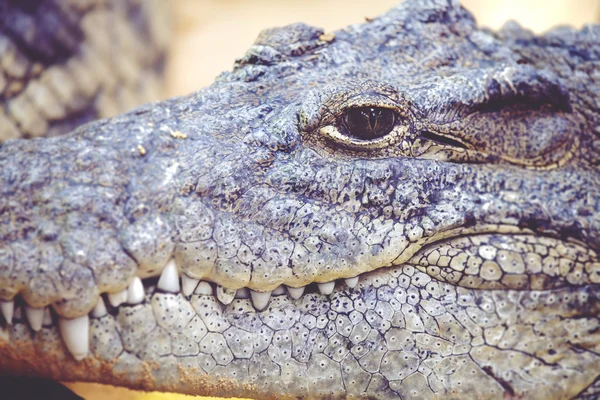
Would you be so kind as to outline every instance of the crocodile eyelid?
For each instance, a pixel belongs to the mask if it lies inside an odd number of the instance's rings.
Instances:
[[[390,133],[382,137],[370,140],[361,140],[343,133],[342,132],[339,125],[327,125],[319,129],[318,134],[327,139],[333,146],[342,146],[356,150],[374,150],[387,148],[394,145],[399,139],[398,135],[393,130],[399,130],[395,126]]]

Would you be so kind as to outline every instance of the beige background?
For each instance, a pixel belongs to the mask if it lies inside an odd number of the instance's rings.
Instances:
[[[210,84],[220,72],[231,69],[235,59],[243,55],[262,29],[297,22],[304,22],[330,31],[342,28],[349,24],[360,23],[367,17],[376,17],[397,4],[397,0],[198,0],[175,0],[175,24],[176,36],[172,46],[171,61],[168,65],[168,96],[183,95]],[[517,19],[522,25],[540,33],[557,24],[570,24],[578,27],[598,19],[600,15],[600,0],[463,0],[462,4],[474,13],[480,24],[496,29],[509,19]]]
[[[171,47],[172,51],[167,69],[167,92],[169,97],[186,94],[210,84],[220,72],[231,69],[234,60],[244,54],[262,29],[275,26],[281,26],[296,22],[302,22],[321,27],[328,31],[339,29],[349,24],[364,22],[365,17],[375,17],[397,4],[396,0],[175,0],[169,0],[174,6],[174,24],[175,34]],[[462,0],[463,5],[474,13],[480,24],[497,29],[508,19],[516,19],[523,25],[537,32],[542,32],[557,24],[569,24],[579,27],[586,23],[597,21],[600,16],[600,0]],[[172,400],[191,399],[192,397],[179,395],[136,392],[103,385],[77,383],[68,385],[80,395],[89,400]]]

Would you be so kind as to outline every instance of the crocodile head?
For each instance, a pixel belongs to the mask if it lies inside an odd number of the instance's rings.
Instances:
[[[145,106],[122,116],[85,125],[67,137],[7,142],[0,147],[0,293],[4,318],[0,335],[0,370],[70,380],[90,380],[147,389],[266,398],[307,397],[438,398],[573,397],[595,383],[600,371],[600,256],[600,150],[597,77],[600,46],[595,26],[579,31],[562,28],[538,37],[512,24],[497,34],[477,28],[471,15],[454,2],[407,1],[380,18],[331,34],[303,24],[264,31],[230,73],[222,73],[213,85],[190,96]]]

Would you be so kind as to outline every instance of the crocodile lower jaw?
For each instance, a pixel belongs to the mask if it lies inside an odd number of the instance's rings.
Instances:
[[[246,300],[248,306],[254,307],[255,311],[261,311],[267,308],[272,296],[289,296],[291,300],[300,300],[304,294],[318,292],[323,295],[330,295],[338,284],[351,288],[356,287],[359,281],[359,276],[328,282],[318,283],[296,288],[281,285],[272,291],[260,292],[245,288],[235,290],[227,288],[209,281],[191,278],[185,274],[179,272],[174,260],[167,262],[159,278],[147,278],[143,280],[136,276],[132,280],[126,289],[116,293],[107,293],[99,297],[96,304],[90,313],[73,319],[61,317],[50,307],[38,308],[27,305],[20,295],[10,301],[0,301],[0,311],[6,322],[11,325],[15,322],[27,322],[31,330],[35,333],[41,331],[43,327],[51,327],[57,325],[62,336],[65,346],[77,361],[84,359],[89,354],[89,331],[90,319],[102,318],[110,313],[115,314],[118,307],[123,306],[133,306],[146,302],[152,303],[152,298],[155,293],[180,293],[188,299],[192,296],[211,296],[213,300],[224,306],[231,304],[235,299]]]

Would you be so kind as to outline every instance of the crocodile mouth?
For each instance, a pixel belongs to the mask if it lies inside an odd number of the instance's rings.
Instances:
[[[232,307],[255,312],[268,311],[271,302],[286,299],[296,306],[314,296],[333,296],[337,292],[363,290],[369,286],[377,286],[401,273],[424,284],[431,281],[469,289],[497,290],[539,291],[581,286],[600,283],[600,261],[596,253],[582,244],[532,234],[521,231],[517,234],[484,233],[456,236],[445,234],[443,238],[425,244],[408,259],[358,274],[352,277],[341,278],[325,282],[313,282],[301,287],[293,287],[282,284],[273,290],[261,292],[246,287],[230,289],[209,280],[191,278],[179,269],[175,260],[171,259],[157,276],[142,278],[135,276],[124,290],[113,293],[103,293],[89,314],[70,319],[59,316],[51,306],[39,308],[29,306],[20,294],[10,301],[0,301],[0,310],[6,324],[27,323],[32,332],[39,332],[45,327],[58,327],[65,346],[76,360],[83,360],[90,351],[89,335],[90,319],[100,319],[110,315],[116,319],[121,311],[144,303],[153,305],[153,310],[164,309],[161,305],[155,304],[161,296],[183,296],[198,313],[212,312],[206,306],[207,302],[222,309]]]
[[[126,288],[116,293],[103,293],[98,299],[94,307],[88,314],[72,319],[59,316],[51,306],[40,308],[29,306],[20,294],[11,301],[0,301],[0,311],[7,326],[26,322],[32,332],[36,333],[47,327],[58,327],[62,336],[64,345],[76,360],[80,361],[88,355],[90,346],[89,341],[90,319],[100,319],[110,315],[116,317],[121,309],[147,303],[152,304],[155,295],[181,295],[194,305],[193,299],[207,299],[214,304],[224,307],[236,302],[238,307],[241,302],[245,309],[260,311],[266,310],[272,298],[289,297],[292,301],[300,300],[307,295],[331,295],[335,289],[343,287],[348,289],[357,288],[361,276],[322,283],[314,283],[298,288],[281,285],[271,292],[258,292],[248,288],[228,289],[216,283],[206,280],[192,279],[184,273],[180,273],[174,260],[170,260],[158,277],[142,278],[135,276]],[[206,312],[199,308],[196,312]]]

